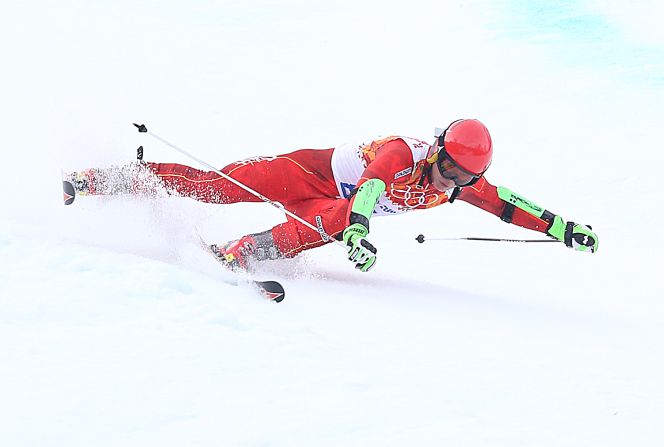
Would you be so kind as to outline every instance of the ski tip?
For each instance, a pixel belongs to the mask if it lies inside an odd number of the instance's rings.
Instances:
[[[282,285],[275,281],[255,281],[254,284],[259,288],[261,293],[264,297],[273,301],[279,303],[283,301],[285,297],[285,291]]]
[[[64,205],[70,205],[74,202],[76,194],[75,189],[72,183],[68,181],[63,180],[63,195]]]

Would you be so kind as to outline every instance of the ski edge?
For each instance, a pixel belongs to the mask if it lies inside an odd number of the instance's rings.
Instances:
[[[228,283],[238,285],[243,283],[249,285],[265,298],[272,301],[279,303],[283,301],[285,297],[285,288],[277,281],[272,280],[262,281],[255,280],[248,278],[242,278],[238,276],[237,282],[225,281]],[[196,232],[200,243],[204,250],[212,256],[220,263],[221,262],[210,248],[210,245]],[[226,269],[229,273],[235,273],[230,270]]]

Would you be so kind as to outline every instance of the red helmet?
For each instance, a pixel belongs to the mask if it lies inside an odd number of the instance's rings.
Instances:
[[[479,120],[473,119],[461,119],[452,123],[441,136],[443,140],[439,145],[454,162],[462,168],[474,174],[480,175],[484,173],[492,162],[492,141],[488,129]]]

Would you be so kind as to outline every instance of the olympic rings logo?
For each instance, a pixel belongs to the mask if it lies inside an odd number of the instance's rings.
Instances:
[[[428,190],[424,190],[420,187],[413,187],[408,185],[404,188],[399,190],[399,187],[392,187],[390,191],[390,197],[395,199],[409,209],[422,208],[420,207],[427,208],[443,203],[447,200],[447,196],[444,194],[440,194]]]

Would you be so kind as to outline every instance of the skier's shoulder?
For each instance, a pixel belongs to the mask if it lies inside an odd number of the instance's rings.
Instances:
[[[407,157],[415,164],[426,158],[431,146],[426,142],[416,138],[406,136],[396,135],[394,136],[388,137],[387,141],[383,147],[385,153],[393,154],[398,153],[405,157]]]
[[[377,136],[363,141],[342,143],[335,147],[332,157],[333,167],[343,165],[355,165],[360,161],[364,168],[380,159],[379,165],[389,165],[398,171],[414,166],[422,160],[426,158],[430,145],[423,141],[415,138],[399,135]]]
[[[431,146],[424,141],[417,138],[395,134],[393,135],[382,135],[366,138],[360,141],[347,141],[336,145],[334,150],[344,150],[348,149],[363,150],[367,150],[371,148],[375,150],[386,145],[394,147],[407,147],[417,149],[427,149]]]
[[[372,152],[377,155],[381,153],[388,153],[393,154],[396,152],[400,152],[412,155],[413,160],[417,160],[421,158],[423,154],[425,155],[430,147],[430,145],[423,141],[416,138],[400,135],[390,135],[373,139],[370,144],[364,146],[363,150],[365,153]]]
[[[418,138],[407,136],[399,135],[395,135],[390,138],[398,139],[402,141],[412,147],[417,148],[424,148],[428,149],[431,145],[425,141]]]
[[[402,147],[408,147],[412,149],[417,149],[424,148],[428,149],[430,145],[424,141],[417,138],[402,135],[398,135],[394,134],[396,135],[381,136],[372,140],[372,144],[377,146],[381,146],[388,145],[395,147],[401,146]]]

